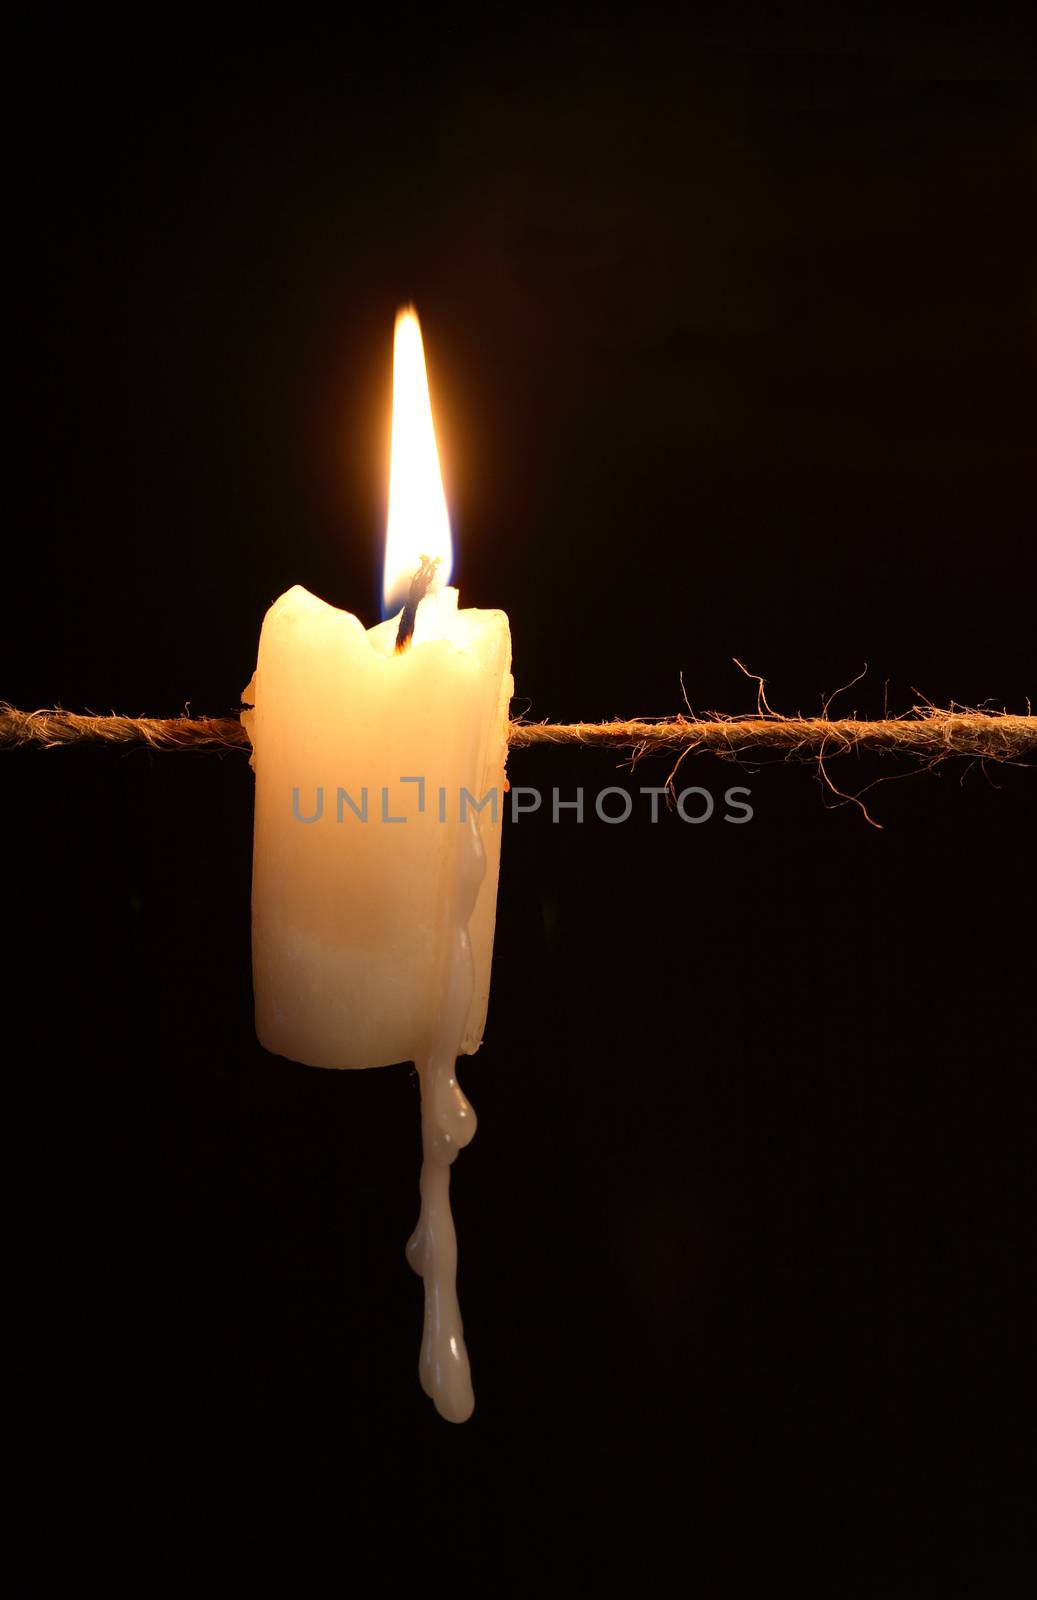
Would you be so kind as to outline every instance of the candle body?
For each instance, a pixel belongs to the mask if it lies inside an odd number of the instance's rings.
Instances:
[[[449,589],[420,602],[411,647],[395,654],[396,621],[365,630],[358,619],[295,587],[274,603],[263,622],[256,675],[242,698],[254,707],[242,715],[252,741],[256,786],[252,923],[257,1035],[266,1049],[316,1067],[362,1068],[424,1058],[437,1038],[458,903],[457,880],[473,850],[484,865],[467,921],[473,984],[459,1049],[470,1055],[481,1043],[488,1002],[504,792],[511,649],[508,619],[502,612],[457,609],[457,592]]]

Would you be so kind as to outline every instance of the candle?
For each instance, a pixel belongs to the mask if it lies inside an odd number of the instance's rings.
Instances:
[[[252,925],[256,1026],[260,1042],[269,1050],[314,1067],[362,1068],[414,1061],[421,1080],[423,1155],[420,1220],[406,1252],[425,1282],[425,1325],[419,1367],[421,1382],[444,1417],[465,1421],[475,1405],[455,1288],[456,1244],[449,1204],[449,1165],[474,1133],[475,1117],[455,1078],[455,1059],[480,1047],[486,1015],[495,917],[511,674],[509,619],[500,611],[459,609],[457,590],[450,588],[450,531],[436,447],[420,329],[414,312],[397,317],[394,347],[393,414],[385,593],[398,615],[372,629],[296,586],[274,602],[263,622],[255,676],[243,696],[256,782]]]

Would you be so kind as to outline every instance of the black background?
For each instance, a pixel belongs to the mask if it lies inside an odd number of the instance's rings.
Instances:
[[[1026,771],[957,766],[884,784],[867,797],[877,830],[804,767],[685,765],[719,800],[708,824],[529,820],[506,828],[490,1021],[484,1048],[462,1071],[481,1127],[454,1172],[463,1307],[479,1403],[465,1428],[440,1423],[417,1385],[420,1289],[402,1259],[417,1204],[418,1098],[412,1071],[327,1074],[265,1055],[252,1036],[248,938],[252,781],[245,759],[72,751],[3,756],[8,926],[6,1064],[20,1266],[10,1268],[24,1562],[16,1591],[181,1596],[273,1579],[282,1593],[376,1592],[429,1563],[465,1591],[549,1593],[639,1571],[638,1587],[730,1595],[764,1583],[827,1596],[1013,1595],[1033,1576],[1033,779]],[[13,191],[18,446],[12,477],[26,493],[11,544],[0,691],[15,703],[136,712],[231,711],[252,670],[263,611],[292,582],[375,621],[385,494],[392,315],[409,298],[421,311],[465,603],[508,610],[521,710],[558,719],[679,710],[681,671],[695,709],[751,710],[755,689],[731,658],[765,675],[776,708],[809,713],[867,663],[868,675],[833,707],[872,716],[928,697],[1024,710],[1033,687],[1032,600],[1032,85],[1021,33],[978,12],[928,28],[826,10],[812,28],[720,12],[693,32],[644,11],[626,21],[322,28],[292,14],[274,30],[45,21],[20,54]],[[573,791],[664,780],[659,765],[630,776],[605,755],[515,752],[511,781]],[[904,770],[862,759],[831,768],[843,790]],[[732,782],[752,788],[753,822],[725,825],[721,795]]]

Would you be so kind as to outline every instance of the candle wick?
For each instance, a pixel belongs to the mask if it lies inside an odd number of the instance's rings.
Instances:
[[[439,563],[439,556],[430,560],[426,555],[421,555],[419,569],[411,580],[408,598],[402,612],[395,645],[395,653],[402,653],[409,644],[414,630],[417,608],[421,601],[425,596],[434,577]]]

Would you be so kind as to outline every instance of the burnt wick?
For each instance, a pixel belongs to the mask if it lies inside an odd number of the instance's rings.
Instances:
[[[408,646],[413,634],[418,606],[426,594],[435,575],[439,562],[439,556],[430,560],[426,555],[420,555],[420,567],[411,580],[408,596],[401,615],[395,646],[395,653],[402,653]]]

